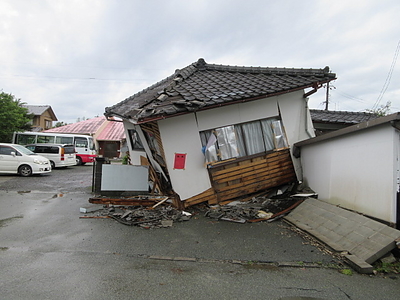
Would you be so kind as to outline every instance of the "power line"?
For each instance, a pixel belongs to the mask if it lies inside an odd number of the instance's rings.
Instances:
[[[358,102],[365,102],[365,100],[356,97],[346,93],[342,91],[340,91],[337,89],[336,88],[335,93],[336,93],[346,98],[357,101]]]
[[[45,79],[54,80],[76,80],[80,81],[80,80],[84,81],[88,80],[93,81],[117,81],[130,82],[141,81],[145,81],[148,79],[113,79],[90,77],[80,77],[82,78],[76,77],[72,77],[52,76],[37,76],[23,75],[14,74],[10,75],[0,75],[3,78],[7,78],[15,77],[23,79],[32,79],[41,80]]]
[[[400,39],[399,41],[396,48],[396,49],[392,62],[391,66],[384,84],[380,93],[372,109],[373,110],[375,110],[378,106],[384,95],[390,83],[393,71],[396,64],[396,63],[400,48]]]

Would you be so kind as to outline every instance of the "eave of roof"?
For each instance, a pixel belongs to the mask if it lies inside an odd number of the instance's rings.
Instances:
[[[247,67],[207,64],[202,58],[198,61],[176,72],[172,75],[142,91],[111,107],[105,109],[105,117],[116,116],[134,121],[136,123],[144,123],[153,120],[160,119],[231,104],[250,101],[305,89],[311,87],[318,89],[322,84],[336,79],[336,75],[330,72],[328,67],[321,69],[270,68],[264,67]]]
[[[391,122],[394,126],[400,119],[400,112],[398,112],[390,115],[377,118],[370,121],[364,122],[331,132],[309,139],[295,143],[294,146],[299,148],[300,147],[320,142],[332,139],[343,136],[349,134],[356,133],[363,130],[385,124],[390,124]],[[395,127],[400,130],[396,125]]]

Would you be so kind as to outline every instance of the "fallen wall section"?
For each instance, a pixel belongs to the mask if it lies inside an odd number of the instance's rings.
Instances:
[[[346,256],[350,264],[354,266],[360,273],[370,273],[374,269],[370,265],[396,247],[395,240],[400,238],[400,231],[361,215],[316,199],[308,198],[288,215],[285,219],[305,231],[309,233],[333,249],[338,252],[349,252]]]

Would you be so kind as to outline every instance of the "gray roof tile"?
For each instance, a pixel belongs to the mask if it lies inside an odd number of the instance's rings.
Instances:
[[[250,101],[258,98],[272,96],[319,85],[336,79],[336,75],[330,72],[328,67],[321,69],[270,68],[266,67],[248,67],[208,64],[202,58],[181,70],[177,70],[174,74],[138,93],[111,107],[105,108],[105,115],[132,119],[138,122],[145,122],[153,119],[169,117],[178,114],[204,109],[217,104],[221,105],[232,104],[238,101]]]
[[[379,117],[378,115],[372,113],[362,112],[337,111],[322,110],[310,109],[311,119],[312,117],[313,122],[322,123],[350,124],[356,124],[375,119]]]

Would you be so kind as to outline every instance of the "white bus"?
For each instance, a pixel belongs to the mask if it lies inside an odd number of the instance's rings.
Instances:
[[[55,133],[35,132],[15,132],[13,136],[13,143],[23,145],[44,143],[51,144],[71,144],[75,145],[76,153],[76,165],[83,165],[86,163],[94,161],[96,156],[96,152],[92,136],[72,134]]]

